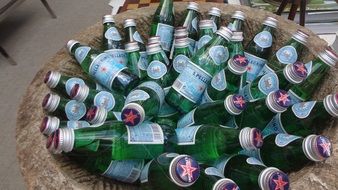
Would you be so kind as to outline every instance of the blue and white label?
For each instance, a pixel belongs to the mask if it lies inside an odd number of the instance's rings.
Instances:
[[[195,47],[197,43],[194,39],[188,38],[187,37],[189,44],[189,46],[188,46],[191,53],[194,53],[195,49]]]
[[[130,92],[126,98],[125,103],[126,104],[131,103],[129,102],[144,101],[150,98],[150,95],[146,92],[142,90],[134,90]]]
[[[263,162],[260,160],[262,160],[260,154],[260,149],[250,150],[244,150],[244,149],[238,152],[239,155],[243,155],[257,159],[259,162]]]
[[[180,128],[175,129],[177,140],[177,144],[180,145],[193,145],[195,144],[195,140],[197,132],[201,126],[201,125],[197,126],[192,126],[188,127]]]
[[[226,89],[227,85],[225,73],[223,68],[222,70],[213,77],[211,81],[211,86],[215,89],[219,91],[222,91]]]
[[[174,89],[183,96],[192,102],[195,103],[199,102],[200,99],[204,91],[211,80],[212,79],[211,75],[190,61],[186,68],[184,70],[173,83],[172,88]]]
[[[251,84],[253,83],[250,83],[248,84],[242,88],[241,92],[240,90],[240,95],[242,95],[246,101],[249,101],[254,99],[253,95],[252,97],[251,88]]]
[[[271,92],[273,92],[279,89],[279,81],[278,76],[274,73],[268,73],[270,74],[263,75],[259,81],[258,83],[258,87],[261,92],[266,95],[267,95]]]
[[[275,144],[280,147],[284,147],[286,146],[290,143],[296,140],[301,138],[302,137],[286,134],[278,134],[277,136],[276,134],[275,140]]]
[[[170,51],[170,48],[172,44],[174,28],[173,26],[168,25],[160,23],[158,23],[156,34],[156,36],[160,36],[161,45],[164,51]]]
[[[214,165],[215,167],[216,168],[221,171],[222,174],[226,173],[225,172],[224,170],[226,166],[230,159],[234,157],[237,154],[233,154],[231,155],[227,156],[229,155],[224,156],[226,155],[223,156],[219,159],[218,159]]]
[[[209,51],[209,55],[212,59],[213,61],[216,65],[220,65],[224,63],[228,60],[229,56],[229,52],[227,47],[226,49],[225,47],[220,45],[216,45],[216,46],[211,47]]]
[[[90,124],[88,122],[84,121],[67,121],[67,128],[76,129],[78,129],[90,127]]]
[[[199,103],[200,105],[208,102],[214,102],[214,100],[209,96],[208,91],[208,87],[204,92],[200,102]]]
[[[135,31],[135,33],[133,35],[133,39],[138,42],[144,44],[144,43],[141,36],[138,32],[139,31]]]
[[[288,45],[281,48],[277,51],[276,56],[279,62],[283,64],[292,64],[297,61],[298,57],[298,55],[296,49],[292,46]]]
[[[303,119],[309,116],[316,103],[316,101],[309,101],[307,102],[303,102],[295,104],[292,106],[292,110],[295,116],[301,119]]]
[[[111,55],[106,53],[102,53],[95,58],[91,64],[89,68],[89,74],[93,77],[99,82],[106,87],[111,90],[111,88],[113,81],[118,74],[118,73],[127,68],[126,66],[117,62],[116,61]]]
[[[113,160],[110,164],[106,170],[102,175],[106,177],[114,179],[123,182],[130,183],[134,183],[140,176],[142,168],[144,164],[144,160],[127,160],[117,161]]]
[[[73,77],[75,78],[71,78],[66,81],[65,88],[68,95],[70,96],[71,90],[76,84],[79,84],[81,86],[85,85],[85,83],[82,79],[78,78]]]
[[[274,73],[275,71],[268,66],[268,64],[265,64],[257,76],[257,77],[265,75],[270,73]]]
[[[285,129],[284,129],[282,124],[281,121],[281,114],[279,113],[277,114],[276,114],[266,126],[262,132],[263,138],[264,138],[269,135],[272,134],[286,133]]]
[[[212,29],[214,33],[217,31],[217,25],[213,19],[212,21],[213,26]]]
[[[233,23],[229,23],[227,27],[229,29],[232,31],[236,31],[236,28],[234,24]]]
[[[74,53],[75,59],[76,59],[78,63],[82,64],[82,63],[87,56],[89,52],[91,49],[90,47],[86,46],[81,46],[83,47],[78,47],[75,51],[75,55]]]
[[[204,172],[206,174],[210,176],[217,176],[223,178],[225,178],[223,174],[218,169],[214,167],[209,167],[205,169]]]
[[[135,126],[131,127],[125,126],[127,127],[128,137],[128,144],[164,144],[164,137],[163,132],[160,126],[160,125],[153,123],[147,122],[143,122],[142,124]]]
[[[151,164],[154,160],[152,160],[148,162],[142,169],[140,177],[140,181],[141,183],[145,183],[148,182],[148,178],[149,168]]]
[[[96,87],[95,89],[98,91],[104,91],[108,89],[106,88],[100,84],[99,83],[95,83]]]
[[[307,76],[308,78],[311,73],[312,71],[312,66],[313,64],[311,60],[310,62],[306,63],[305,66],[307,70],[308,74]]]
[[[257,165],[266,167],[262,162],[254,157],[250,157],[246,159],[246,162],[250,165]]]
[[[249,53],[245,52],[244,54],[248,61],[249,62],[247,68],[247,82],[252,82],[257,76],[262,69],[265,64],[266,66],[267,60],[263,59]]]
[[[107,111],[111,111],[115,106],[115,99],[112,93],[106,91],[102,91],[95,95],[94,100],[94,105],[97,106],[105,108]]]
[[[254,41],[259,47],[264,48],[268,48],[272,46],[273,38],[270,32],[266,31],[263,31],[259,33],[254,37]]]
[[[181,73],[185,68],[189,62],[190,60],[187,56],[183,55],[178,55],[174,58],[173,63],[173,67],[177,73]]]
[[[191,111],[182,117],[177,123],[177,128],[181,128],[188,127],[194,124],[195,123],[194,118],[194,114],[196,110],[197,109],[195,109]]]
[[[165,93],[161,86],[159,85],[155,82],[151,81],[146,81],[148,82],[144,82],[139,85],[139,87],[146,87],[154,91],[157,95],[159,99],[160,103],[161,106],[164,103]]]
[[[291,105],[293,105],[299,103],[306,101],[305,100],[299,96],[294,92],[290,89],[288,92],[289,97],[290,95],[291,101]]]
[[[121,112],[113,112],[114,115],[117,120],[118,121],[122,121],[121,114]]]
[[[138,63],[138,67],[139,69],[144,71],[147,70],[148,66],[148,57],[146,52],[144,51],[142,52],[140,52],[140,57]]]
[[[122,39],[118,31],[115,27],[110,27],[105,33],[104,35],[106,39],[116,41],[121,41]]]
[[[75,121],[79,120],[84,116],[85,116],[87,109],[86,111],[86,107],[84,103],[76,101],[77,100],[72,100],[68,102],[67,103],[65,106],[65,112],[68,120]]]
[[[156,60],[151,62],[150,63],[147,69],[147,74],[150,78],[155,79],[159,79],[163,77],[167,72],[167,68],[165,64],[159,61]]]
[[[206,44],[212,39],[212,37],[208,35],[205,35],[201,37],[198,41],[196,46],[197,48],[197,50],[201,48]]]
[[[198,19],[199,21],[198,17],[195,17],[192,21],[192,26],[195,31],[198,31]]]
[[[127,52],[126,54],[125,50],[121,49],[112,49],[104,51],[109,54],[114,58],[116,62],[123,65],[127,65],[128,60],[127,56]]]

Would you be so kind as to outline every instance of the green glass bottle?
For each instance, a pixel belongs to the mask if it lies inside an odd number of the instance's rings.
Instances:
[[[87,108],[85,104],[81,102],[79,102],[75,100],[71,100],[63,98],[55,94],[52,94],[48,93],[44,98],[42,102],[42,106],[45,111],[49,113],[62,119],[65,119],[75,121],[84,119],[86,114]]]
[[[124,123],[129,126],[133,126],[137,125],[141,123],[146,119],[157,115],[164,101],[164,92],[162,88],[155,82],[151,81],[148,81],[141,84],[128,94],[126,99],[125,104],[121,112],[121,117]]]
[[[156,43],[161,44],[160,37],[161,36],[152,36],[148,38],[148,44],[152,44]]]
[[[64,121],[66,120],[60,121],[61,120],[57,117],[51,116],[45,116],[42,121],[40,125],[40,132],[48,136],[50,135],[55,131],[60,128],[67,128],[78,129],[88,127],[90,127],[90,125],[88,122],[84,121]]]
[[[107,125],[102,125],[98,127],[93,127],[78,129],[76,130],[68,128],[62,128],[57,130],[54,137],[55,141],[54,143],[55,149],[60,150],[59,152],[69,152],[76,151],[89,154],[100,154],[99,146],[104,147],[107,149],[111,149],[111,159],[114,160],[141,159],[151,159],[161,154],[163,151],[164,136],[161,128],[158,124],[146,122],[134,127],[127,127],[123,122],[118,121],[112,122]]]
[[[199,50],[200,49],[212,39],[215,35],[213,29],[213,21],[211,20],[201,20],[199,23],[199,28],[200,32],[199,33],[199,37],[195,47],[195,51]]]
[[[189,48],[193,50],[195,49],[195,44],[198,39],[198,27],[199,19],[200,15],[198,5],[196,2],[189,2],[187,9],[185,13],[185,19],[182,25],[184,27],[186,27],[188,34],[188,36]]]
[[[245,20],[245,13],[241,11],[235,11],[232,15],[231,17],[232,19],[228,25],[227,27],[233,32],[242,32],[242,26]]]
[[[181,39],[188,38],[188,32],[186,27],[177,27],[175,28],[173,44],[171,50],[169,58],[172,60],[174,55],[174,51],[176,42],[176,38],[177,40]],[[194,44],[193,48],[189,43],[189,47],[188,45],[190,51],[192,52],[190,53],[193,53],[195,45],[195,41],[194,40]]]
[[[254,37],[248,44],[245,51],[245,55],[249,61],[249,64],[247,70],[246,79],[248,83],[252,82],[257,76],[260,72],[265,64],[267,63],[267,59],[271,56],[272,51],[273,37],[274,33],[276,30],[278,21],[275,18],[271,17],[267,17],[264,21],[262,26],[260,30],[256,33]]]
[[[142,81],[147,75],[147,71],[146,70],[148,66],[148,60],[141,57],[140,49],[137,43],[138,42],[131,42],[126,44],[125,45],[125,50],[127,53],[128,61],[127,66],[133,74],[137,75]]]
[[[260,76],[268,73],[275,72],[276,72],[283,69],[287,64],[291,64],[295,62],[300,58],[303,51],[306,47],[307,40],[309,36],[301,30],[297,30],[292,36],[293,37],[282,46],[269,60],[263,67],[259,74],[256,76]]]
[[[257,159],[243,155],[238,155],[225,155],[220,159],[215,162],[215,167],[220,170],[222,174],[226,177],[232,179],[241,189],[260,190],[290,190],[290,183],[287,174],[276,168],[272,167],[267,167],[259,161]]]
[[[172,106],[176,108],[182,112],[186,113],[193,109],[198,102],[199,102],[202,95],[209,82],[211,81],[213,75],[214,75],[222,69],[223,69],[229,57],[228,45],[232,34],[230,30],[225,27],[221,27],[216,33],[217,35],[208,43],[199,50],[198,50],[182,73],[178,77],[173,84],[172,87],[166,97],[167,103]]]
[[[103,124],[104,122],[117,121],[122,121],[121,116],[121,112],[119,111],[109,111],[104,108],[100,106],[91,106],[88,110],[86,114],[86,118],[85,120],[94,125],[98,125],[99,126]]]
[[[218,100],[222,100],[230,94],[237,93],[239,92],[241,81],[242,74],[246,73],[246,68],[248,64],[248,63],[247,59],[242,55],[238,54],[229,59],[227,66],[218,73],[212,78],[211,82],[208,86],[204,92],[201,102],[203,103],[208,102],[212,102]]]
[[[263,143],[262,135],[260,130],[253,128],[246,127],[240,130],[231,128],[226,128],[215,125],[205,124],[207,125],[197,125],[186,127],[176,129],[176,138],[177,144],[176,148],[177,152],[181,153],[185,153],[190,155],[194,157],[199,163],[207,163],[211,161],[219,158],[222,154],[227,153],[229,154],[236,153],[242,149],[247,150],[255,150],[261,147]]]
[[[110,54],[100,52],[100,51],[93,49],[88,46],[82,45],[77,41],[71,40],[67,43],[67,47],[70,54],[73,55],[84,71],[96,80],[101,84],[110,90],[114,89],[115,90],[120,91],[126,94],[132,89],[139,84],[139,78],[135,75],[130,72],[125,65],[121,64],[114,59]]]
[[[179,155],[175,153],[165,153],[147,163],[142,170],[140,178],[141,184],[141,189],[146,190],[158,189],[175,190],[179,189],[188,188],[196,182],[199,177],[200,173],[200,169],[198,164],[195,159],[188,155]]]
[[[276,133],[286,133],[304,137],[311,134],[320,132],[324,129],[323,124],[329,121],[331,117],[336,118],[338,117],[338,94],[331,94],[326,96],[323,101],[311,101],[294,104],[291,108],[284,112],[275,116],[265,128],[263,131],[263,135],[265,136]]]
[[[209,18],[207,18],[213,21],[213,31],[215,32],[220,28],[221,20],[221,13],[220,9],[216,7],[212,7],[208,12]]]
[[[285,172],[296,171],[302,168],[306,165],[312,161],[315,162],[320,162],[325,160],[332,155],[332,146],[330,141],[326,137],[319,135],[310,135],[305,138],[302,138],[298,136],[283,134],[273,134],[264,138],[264,144],[260,150],[259,153],[261,159],[265,165],[270,166],[277,167]]]
[[[175,18],[174,15],[174,11],[173,0],[161,0],[159,5],[154,15],[151,26],[150,32],[150,36],[160,36],[160,38],[161,44],[163,49],[167,54],[168,55],[172,45],[174,28],[174,22]]]
[[[182,38],[178,39],[175,39],[174,50],[173,56],[172,67],[173,69],[170,70],[174,71],[169,74],[173,75],[172,78],[177,78],[179,75],[185,68],[189,62],[191,57],[192,57],[192,53],[189,48],[189,43],[187,38]]]
[[[273,92],[279,89],[288,90],[294,85],[300,84],[306,79],[308,71],[304,63],[297,61],[292,64],[288,64],[283,70],[266,74],[258,77],[244,87],[241,94],[244,96],[247,101],[257,99],[264,98],[271,92]]]
[[[295,103],[306,101],[310,99],[317,88],[316,88],[322,81],[325,75],[326,75],[330,68],[334,68],[337,65],[338,61],[338,56],[335,51],[331,48],[326,48],[324,51],[320,52],[314,60],[306,64],[307,68],[308,66],[308,71],[309,75],[306,80],[302,83],[297,85],[294,85],[289,91],[289,93],[294,104]]]
[[[285,112],[291,104],[291,100],[287,92],[283,90],[277,90],[277,91],[269,93],[266,98],[255,100],[248,102],[246,108],[241,115],[235,116],[235,121],[237,126],[241,128],[249,126],[257,128],[263,130],[265,127],[276,114],[279,113]]]

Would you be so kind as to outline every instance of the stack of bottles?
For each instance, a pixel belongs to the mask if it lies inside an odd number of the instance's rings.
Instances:
[[[273,43],[279,23],[275,18],[267,17],[248,44],[243,46],[243,31],[245,20],[245,12],[235,11],[226,27],[221,25],[221,10],[215,7],[211,8],[203,20],[197,3],[189,3],[182,23],[175,23],[173,0],[161,0],[150,27],[150,36],[147,42],[137,30],[136,19],[127,19],[124,23],[124,33],[117,28],[112,14],[103,17],[102,47],[94,48],[71,39],[67,44],[67,50],[83,70],[86,77],[71,76],[57,71],[48,71],[43,81],[52,91],[43,98],[42,106],[48,115],[42,120],[40,131],[48,137],[46,147],[52,153],[66,155],[90,171],[121,182],[139,184],[142,189],[199,189],[226,190],[241,189],[286,190],[291,188],[287,173],[298,170],[309,163],[325,161],[332,153],[332,145],[326,136],[318,135],[325,127],[325,122],[338,117],[338,94],[327,95],[323,100],[316,101],[310,100],[317,87],[327,73],[338,61],[338,55],[329,47],[318,53],[312,61],[304,64],[302,53],[306,48],[308,35],[300,30],[293,33],[291,39],[283,44],[276,52],[272,52]]]

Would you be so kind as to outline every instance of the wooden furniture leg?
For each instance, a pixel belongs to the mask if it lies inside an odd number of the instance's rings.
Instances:
[[[7,52],[1,45],[0,48],[0,52],[8,61],[11,65],[17,65],[17,64],[11,57]]]
[[[282,1],[276,13],[277,15],[281,15],[284,10],[286,7],[288,3],[288,0],[282,0]]]
[[[306,5],[306,0],[301,0],[300,5],[300,20],[299,24],[302,26],[306,25],[305,24],[305,19]]]
[[[56,18],[57,18],[54,12],[49,5],[47,1],[48,0],[41,0],[42,3],[45,7],[51,16],[51,17],[55,19]]]

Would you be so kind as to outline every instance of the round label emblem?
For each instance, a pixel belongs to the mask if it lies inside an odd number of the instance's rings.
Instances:
[[[75,58],[77,61],[77,62],[81,64],[84,60],[88,54],[91,49],[90,47],[84,46],[82,47],[80,47],[75,50],[75,55],[74,53]]]
[[[214,76],[211,82],[211,86],[215,89],[219,91],[222,91],[226,89],[227,85],[225,73],[223,68],[221,71]]]
[[[201,37],[197,43],[197,49],[199,49],[209,42],[212,38],[212,37],[208,35],[205,35]]]
[[[291,64],[297,61],[298,57],[296,49],[292,46],[284,46],[277,51],[276,55],[279,62],[283,64]]]
[[[221,65],[221,64],[226,62],[228,60],[229,56],[229,54],[228,49],[220,45],[216,45],[218,46],[212,46],[214,47],[210,48],[209,52],[209,56],[212,58],[213,62],[217,65]]]
[[[118,31],[115,27],[112,27],[108,29],[105,33],[105,38],[109,40],[118,41],[120,41],[122,39]]]
[[[271,33],[267,31],[263,31],[259,33],[254,37],[254,42],[259,46],[262,48],[268,48],[272,46],[272,43],[273,39]]]
[[[175,57],[173,61],[173,66],[176,72],[181,73],[185,68],[190,60],[187,56],[183,55],[179,55]]]
[[[164,76],[167,72],[167,68],[165,64],[159,61],[152,61],[149,65],[147,69],[147,73],[150,78],[155,79],[159,79]]]
[[[266,95],[267,95],[271,92],[275,91],[279,89],[279,81],[277,75],[274,73],[269,73],[263,76],[262,76],[258,83],[258,87],[261,92]]]
[[[70,96],[71,89],[77,84],[81,85],[79,86],[85,85],[85,83],[82,79],[78,78],[74,78],[76,77],[72,78],[71,78],[67,80],[65,86],[67,94]]]
[[[80,120],[84,115],[85,117],[86,111],[86,107],[84,103],[78,102],[74,100],[72,100],[68,102],[65,107],[65,112],[68,119],[74,121]]]
[[[305,119],[304,118],[308,117],[316,103],[316,101],[309,101],[307,102],[302,102],[295,104],[292,106],[292,110],[295,115],[296,116],[301,119]]]
[[[115,105],[115,99],[112,93],[105,91],[101,91],[95,96],[94,101],[94,105],[97,106],[102,107],[109,111],[113,109]]]

